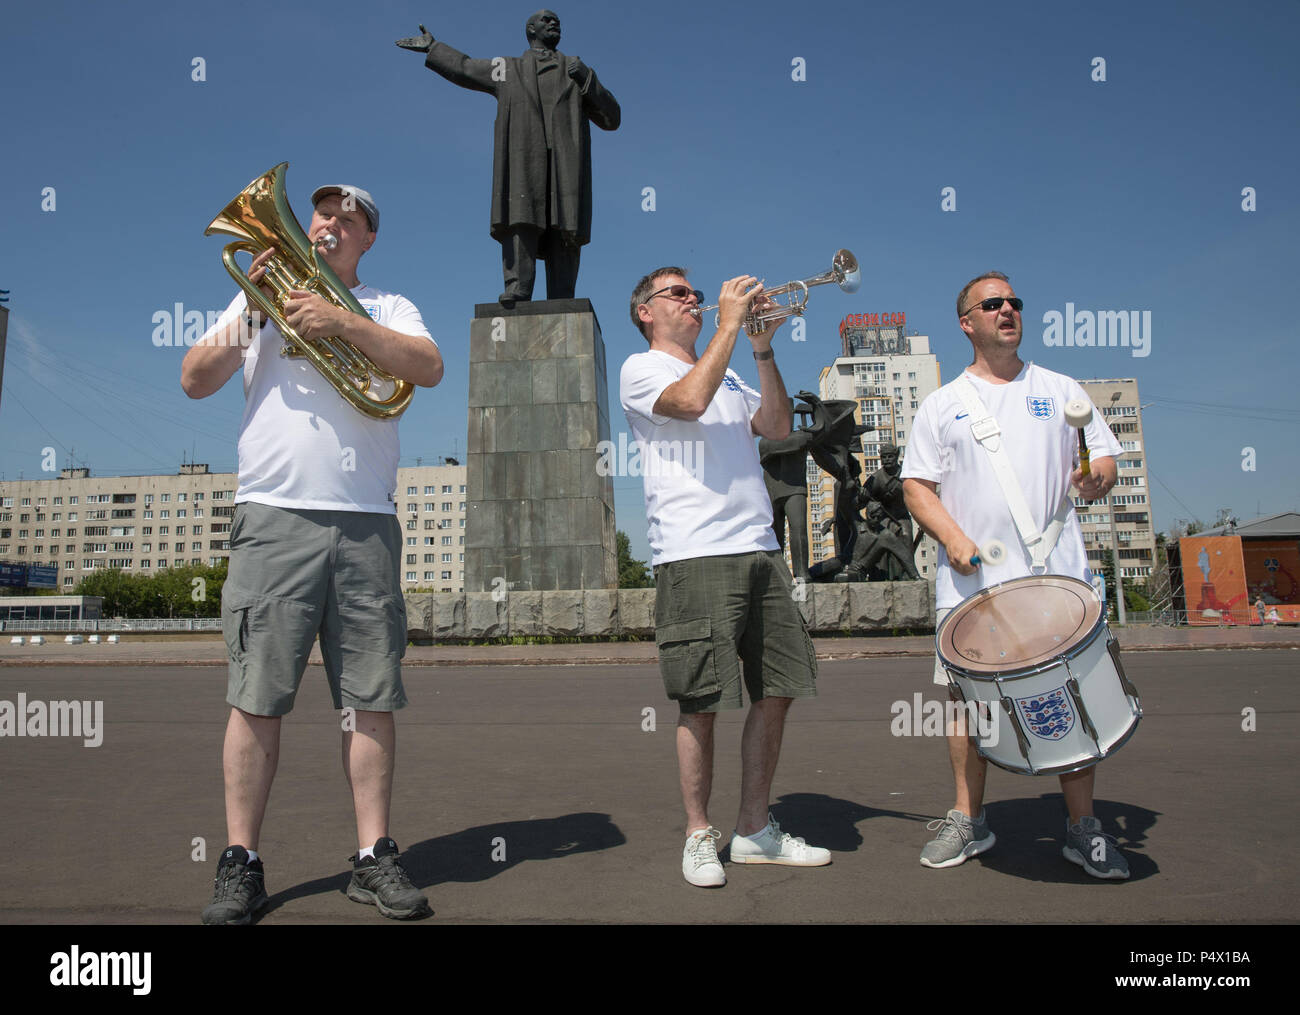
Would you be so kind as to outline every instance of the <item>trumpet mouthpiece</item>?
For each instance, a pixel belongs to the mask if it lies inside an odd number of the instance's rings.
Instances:
[[[338,246],[338,239],[332,234],[326,233],[317,240],[316,245],[319,248],[328,251],[332,251]]]

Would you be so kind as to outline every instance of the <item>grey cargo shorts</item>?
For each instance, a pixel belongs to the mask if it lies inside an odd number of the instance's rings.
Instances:
[[[283,509],[254,502],[238,503],[231,530],[229,571],[222,593],[223,630],[229,655],[228,704],[251,714],[271,717],[289,713],[318,634],[333,707],[385,712],[403,708],[407,702],[399,671],[407,640],[406,612],[400,584],[401,532],[396,516],[374,513]]]

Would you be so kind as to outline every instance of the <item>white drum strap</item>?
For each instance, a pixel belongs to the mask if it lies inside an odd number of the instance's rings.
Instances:
[[[1072,507],[1068,490],[1044,531],[1040,532],[1036,527],[1011,464],[1010,459],[1001,441],[999,425],[983,404],[974,386],[963,372],[955,387],[972,419],[972,435],[989,454],[989,458],[1021,538],[1031,557],[1032,570],[1045,572],[1047,558],[1055,547]]]

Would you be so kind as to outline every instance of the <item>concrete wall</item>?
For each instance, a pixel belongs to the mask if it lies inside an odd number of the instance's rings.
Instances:
[[[505,638],[518,636],[653,637],[655,589],[649,589],[514,591],[497,596],[492,593],[449,594],[445,593],[407,594],[408,635],[415,640],[444,640]],[[932,629],[934,625],[933,590],[929,582],[920,581],[887,583],[840,583],[807,585],[805,600],[799,604],[812,634],[867,634],[903,629]]]

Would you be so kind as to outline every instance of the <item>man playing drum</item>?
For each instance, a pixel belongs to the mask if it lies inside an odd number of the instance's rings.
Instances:
[[[971,388],[1001,430],[998,435],[1038,532],[1043,532],[1072,484],[1084,500],[1103,499],[1117,482],[1116,458],[1123,452],[1107,426],[1095,415],[1084,431],[1092,459],[1088,475],[1073,467],[1077,433],[1065,422],[1066,403],[1087,397],[1075,380],[1021,361],[1017,353],[1022,337],[1021,304],[1004,274],[988,271],[963,287],[957,301],[959,324],[972,343],[974,359],[962,376],[926,398],[918,413],[901,474],[908,511],[940,547],[936,594],[936,621],[984,587],[1032,574],[1032,563],[991,456],[972,429]],[[936,868],[952,867],[992,847],[995,841],[982,808],[987,766],[960,720],[947,726],[946,737],[956,785],[956,803],[943,820],[930,825],[939,832],[922,850],[921,864]],[[1059,777],[1069,814],[1064,856],[1098,879],[1128,878],[1128,863],[1093,814],[1095,765]],[[1089,580],[1090,574],[1078,519],[1071,510],[1046,561],[1046,573]],[[978,566],[979,544],[987,546],[997,539],[1009,549],[997,568]],[[950,684],[943,666],[936,660],[934,682]]]

